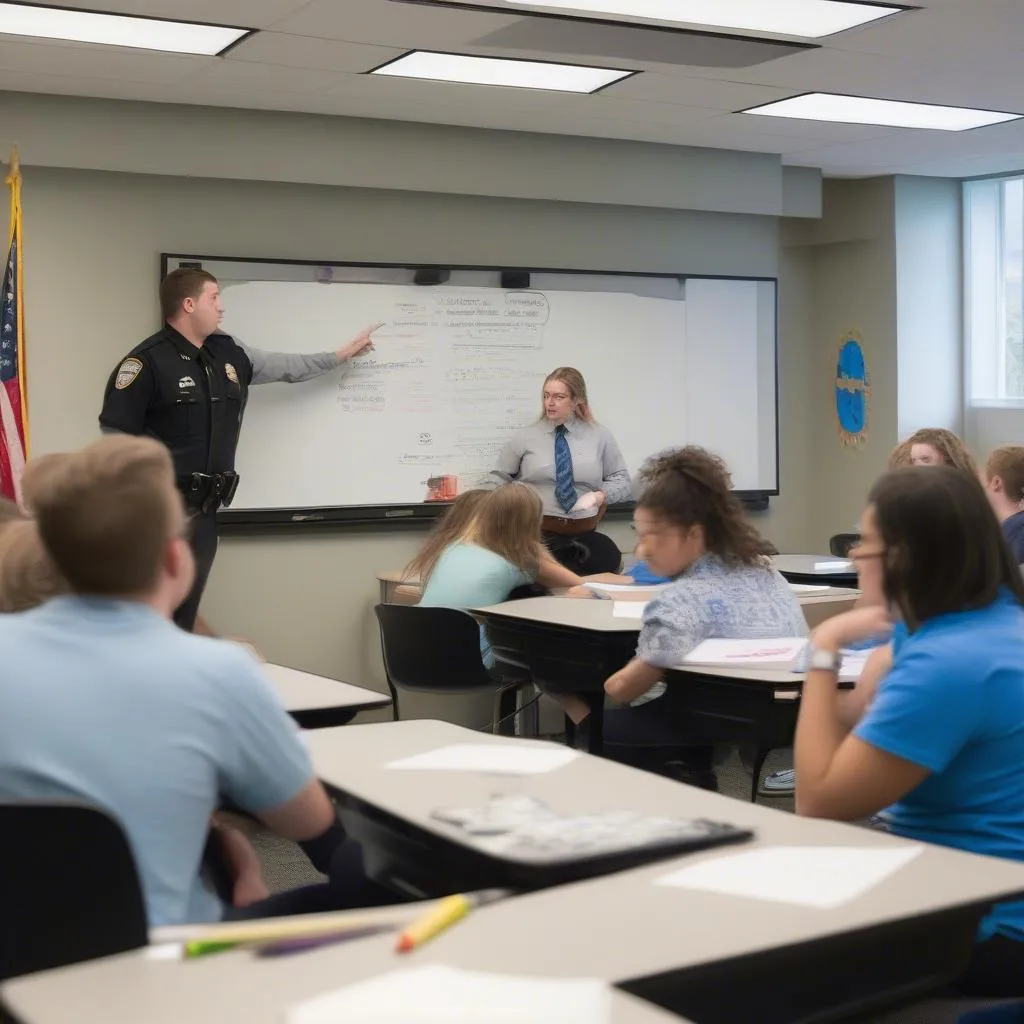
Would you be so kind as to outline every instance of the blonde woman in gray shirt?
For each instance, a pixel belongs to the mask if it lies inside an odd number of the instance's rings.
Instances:
[[[486,483],[492,487],[515,480],[528,485],[541,497],[544,516],[542,526],[545,543],[557,560],[581,576],[619,571],[621,556],[616,543],[596,530],[609,504],[628,500],[632,495],[630,476],[616,441],[609,430],[595,421],[588,402],[586,384],[580,371],[571,367],[557,367],[543,382],[541,418],[513,434],[499,454],[497,466]]]

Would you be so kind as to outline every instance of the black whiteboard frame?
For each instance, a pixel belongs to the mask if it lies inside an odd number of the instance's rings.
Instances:
[[[779,320],[779,282],[777,276],[765,276],[629,271],[446,263],[416,263],[297,259],[161,252],[159,281],[166,275],[171,262],[223,262],[322,267],[362,267],[374,269],[416,270],[439,270],[496,273],[514,271],[539,274],[671,279],[684,282],[688,280],[733,280],[774,284],[774,340],[775,458],[776,480],[774,489],[735,491],[736,495],[750,510],[767,510],[769,498],[779,496],[780,460]],[[220,527],[250,529],[272,527],[305,528],[378,525],[401,526],[429,525],[438,520],[450,504],[440,501],[403,504],[250,509],[242,510],[221,509],[217,516]],[[629,501],[610,506],[607,518],[620,519],[630,515],[636,502]]]

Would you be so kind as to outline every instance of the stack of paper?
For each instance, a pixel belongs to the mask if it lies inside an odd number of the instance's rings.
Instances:
[[[609,987],[597,979],[556,979],[506,976],[437,965],[392,971],[295,1005],[286,1013],[287,1024],[451,1024],[563,1024],[607,1024],[611,1018],[611,999]]]
[[[840,573],[852,571],[852,562],[849,560],[836,560],[832,561],[815,561],[814,568],[815,573]]]

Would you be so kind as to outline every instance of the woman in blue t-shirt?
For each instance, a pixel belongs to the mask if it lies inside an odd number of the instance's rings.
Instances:
[[[894,834],[968,851],[1024,861],[1024,585],[978,479],[957,469],[941,467],[897,469],[877,481],[860,521],[861,544],[851,551],[865,598],[874,604],[825,621],[814,630],[795,743],[797,813],[852,822],[879,812]],[[957,985],[970,995],[1024,996],[1024,901],[998,904],[982,924],[970,969]],[[894,621],[887,659],[873,693],[857,693],[864,710],[850,732],[835,682],[840,649],[877,632]]]

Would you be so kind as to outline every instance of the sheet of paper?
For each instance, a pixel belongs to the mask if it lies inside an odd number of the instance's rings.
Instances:
[[[784,667],[793,664],[807,644],[807,637],[784,637],[771,639],[710,639],[702,642],[682,659],[684,664],[735,667],[767,666]]]
[[[513,743],[475,744],[454,744],[392,762],[386,766],[392,769],[480,772],[508,775],[529,775],[542,774],[561,768],[579,756],[579,752],[563,746],[526,740]]]
[[[510,976],[464,970],[450,967],[428,965],[395,970],[294,1005],[286,1013],[286,1024],[338,1024],[346,1021],[361,1024],[544,1024],[608,1024],[611,1018],[611,995],[607,984],[595,979],[557,979]]]
[[[619,618],[641,620],[648,602],[632,601],[615,601],[612,610],[613,617]]]
[[[769,847],[703,861],[658,879],[656,885],[709,892],[824,909],[831,909],[852,901],[897,872],[922,852],[922,846],[892,847]]]
[[[584,586],[597,593],[615,594],[630,593],[641,591],[657,591],[671,585],[667,583],[657,584],[617,584],[592,581],[585,581]]]
[[[832,589],[827,585],[814,585],[790,583],[790,587],[794,593],[802,594],[825,591]]]
[[[846,572],[851,571],[852,563],[850,560],[835,560],[833,561],[817,561],[813,564],[815,573]]]
[[[857,651],[855,652],[843,652],[839,676],[839,680],[843,682],[854,682],[858,681],[862,673],[870,651]]]

